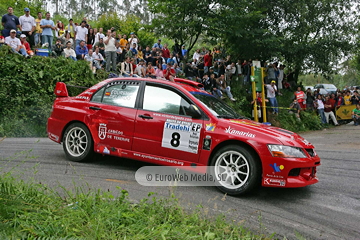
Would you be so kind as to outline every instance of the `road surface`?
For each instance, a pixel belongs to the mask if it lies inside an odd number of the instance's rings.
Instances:
[[[318,170],[319,183],[304,188],[292,189],[262,188],[245,197],[236,197],[226,196],[214,187],[147,187],[139,185],[135,179],[135,173],[139,168],[148,164],[125,159],[110,157],[100,157],[97,162],[85,163],[68,162],[65,158],[62,146],[44,138],[6,138],[0,142],[0,171],[5,172],[10,171],[24,179],[34,180],[48,185],[61,191],[60,185],[73,190],[75,185],[87,188],[100,188],[104,190],[118,191],[115,186],[128,190],[130,198],[135,202],[147,196],[149,192],[156,192],[158,197],[169,196],[171,192],[175,193],[186,209],[193,209],[199,204],[203,206],[204,214],[225,214],[228,220],[242,223],[257,233],[272,234],[280,238],[297,239],[301,236],[307,239],[360,239],[360,126],[354,126],[349,124],[329,129],[300,134],[316,146],[316,151],[321,158],[321,165]]]

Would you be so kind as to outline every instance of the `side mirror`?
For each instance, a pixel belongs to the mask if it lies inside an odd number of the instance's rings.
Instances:
[[[202,117],[202,113],[201,112],[198,108],[198,107],[193,104],[191,104],[188,110],[188,115],[195,119],[198,119]]]
[[[54,92],[57,98],[58,97],[66,97],[70,96],[68,94],[67,88],[65,83],[61,82],[57,82],[56,85]]]

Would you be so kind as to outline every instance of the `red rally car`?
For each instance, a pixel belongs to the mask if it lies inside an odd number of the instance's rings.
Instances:
[[[88,160],[95,153],[105,154],[175,167],[190,166],[196,171],[209,165],[216,176],[221,175],[223,180],[218,182],[217,187],[227,194],[238,195],[249,191],[260,184],[266,187],[301,187],[317,183],[316,167],[320,165],[320,159],[314,150],[314,146],[296,133],[252,121],[238,115],[232,108],[202,89],[202,85],[193,81],[177,78],[174,82],[152,79],[130,78],[112,78],[101,82],[74,97],[69,97],[66,85],[58,81],[55,90],[56,97],[51,115],[48,120],[47,131],[49,138],[58,143],[63,143],[63,148],[68,159],[74,161]]]

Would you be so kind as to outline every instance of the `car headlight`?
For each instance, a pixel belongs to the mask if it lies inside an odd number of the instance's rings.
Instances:
[[[268,145],[268,147],[272,155],[272,156],[276,157],[293,158],[305,158],[307,157],[301,148],[289,146],[279,145]]]

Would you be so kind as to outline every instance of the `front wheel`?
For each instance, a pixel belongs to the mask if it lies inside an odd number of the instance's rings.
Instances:
[[[93,155],[93,140],[90,133],[88,129],[84,124],[80,123],[74,123],[69,125],[66,130],[64,134],[63,141],[63,148],[67,158],[72,161],[76,161],[77,162],[89,160]]]
[[[220,149],[213,157],[211,161],[211,172],[216,179],[217,187],[222,191],[230,195],[238,195],[243,194],[250,191],[260,183],[261,171],[261,167],[260,162],[256,154],[244,147],[236,145],[229,145]]]

